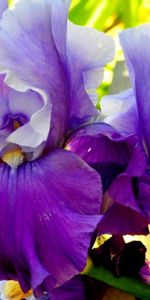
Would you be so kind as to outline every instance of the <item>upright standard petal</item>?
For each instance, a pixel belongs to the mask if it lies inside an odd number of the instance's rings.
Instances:
[[[7,10],[4,15],[0,25],[0,63],[2,72],[7,74],[7,83],[17,90],[22,90],[22,83],[46,91],[49,95],[50,101],[52,105],[53,115],[52,113],[51,140],[53,147],[59,144],[63,137],[66,129],[69,112],[67,73],[65,65],[62,60],[64,59],[65,55],[64,50],[66,46],[66,36],[67,10],[69,5],[69,1],[58,0],[54,5],[53,1],[45,0],[46,1],[38,0],[37,1],[31,0],[28,1],[24,0],[18,3],[13,10]],[[56,36],[56,29],[60,34],[60,24],[62,27],[61,36]],[[61,53],[57,52],[60,47],[61,43]],[[62,18],[60,23],[59,14]]]
[[[150,120],[149,116],[150,114],[150,82],[149,78],[150,70],[150,61],[149,57],[150,47],[150,25],[148,24],[135,28],[126,30],[121,33],[120,38],[121,42],[125,55],[131,79],[135,93],[136,97],[138,112],[139,117],[140,121],[140,124],[144,138],[146,148],[149,155],[150,155],[150,134],[149,136]]]
[[[96,98],[96,89],[102,78],[102,70],[105,63],[112,59],[114,52],[114,44],[112,38],[93,29],[77,26],[67,21],[67,17],[70,0],[59,0],[55,1],[49,0],[44,1],[40,0],[35,1],[33,0],[21,0],[12,11],[8,10],[4,15],[3,19],[0,26],[0,63],[2,72],[7,73],[7,82],[16,89],[20,89],[19,85],[23,82],[49,93],[52,105],[52,111],[51,128],[49,142],[51,147],[60,146],[63,142],[64,133],[67,128],[70,115],[70,126],[73,127],[76,122],[83,122],[83,119],[99,114],[90,99]]]
[[[101,195],[101,187],[100,176],[85,163],[74,154],[64,150],[56,150],[47,157],[33,162],[22,165],[16,169],[11,169],[7,166],[3,164],[0,165],[0,177],[1,181],[0,192],[1,205],[0,216],[0,279],[17,279],[20,283],[23,290],[26,291],[31,288],[36,289],[41,283],[46,281],[48,289],[54,288],[64,283],[72,277],[82,271],[85,265],[92,234],[101,218],[99,214]]]
[[[67,40],[67,48],[68,64],[70,69],[71,79],[71,95],[72,101],[71,116],[72,118],[76,117],[83,118],[86,114],[86,116],[97,115],[96,110],[90,101],[90,98],[96,104],[98,100],[97,98],[96,89],[102,80],[103,76],[103,68],[109,61],[113,59],[114,53],[114,44],[113,39],[109,36],[92,28],[85,27],[76,25],[68,21]]]

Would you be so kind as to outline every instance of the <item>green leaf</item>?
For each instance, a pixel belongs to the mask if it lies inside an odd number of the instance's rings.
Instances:
[[[85,273],[84,274],[103,282],[109,285],[128,293],[137,297],[143,300],[150,300],[150,285],[148,285],[137,279],[126,277],[120,277],[118,278],[114,276],[111,272],[106,269],[102,267],[95,267],[93,266],[83,272]]]

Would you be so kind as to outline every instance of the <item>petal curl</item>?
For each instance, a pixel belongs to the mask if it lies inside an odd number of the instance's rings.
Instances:
[[[0,165],[0,197],[1,201],[0,220],[0,279],[17,279],[20,283],[23,290],[26,291],[31,288],[36,289],[44,280],[48,280],[49,289],[56,287],[64,283],[72,277],[82,271],[85,265],[92,232],[94,231],[101,217],[99,213],[101,190],[100,176],[74,154],[64,150],[56,150],[47,157],[33,162],[22,165],[15,170],[10,168],[3,164]]]
[[[4,81],[4,76],[0,74],[0,151],[9,143],[17,144],[21,147],[27,147],[31,148],[30,150],[34,151],[36,147],[40,146],[47,138],[49,133],[50,127],[51,113],[51,109],[50,100],[46,93],[41,90],[30,87],[24,84],[21,88],[21,92],[15,90],[9,87]],[[8,126],[11,119],[19,118],[23,126],[20,127],[15,130],[12,125]]]
[[[19,92],[15,90],[11,89],[10,88],[8,95],[8,104],[10,112],[13,116],[17,116],[17,115],[21,114],[30,120],[31,116],[38,111],[43,107],[43,100],[41,96],[33,90],[29,90],[26,92]]]
[[[149,24],[143,25],[135,28],[126,30],[121,33],[120,38],[121,42],[125,55],[127,63],[129,70],[130,77],[132,82],[136,97],[138,112],[141,127],[148,153],[150,154],[150,137],[149,132],[150,124],[150,120],[149,116],[150,112],[150,82],[149,78],[150,70],[150,62],[149,58],[150,46],[150,26]]]
[[[35,148],[39,146],[44,142],[47,140],[50,128],[51,114],[52,107],[48,97],[46,93],[41,90],[35,88],[29,87],[28,86],[25,96],[29,97],[29,91],[27,90],[33,90],[39,94],[43,100],[43,106],[37,111],[32,115],[28,123],[27,123],[23,126],[20,127],[11,134],[9,136],[7,139],[8,142],[15,143],[21,146],[26,147]],[[26,106],[24,105],[23,109]],[[20,94],[18,97],[19,98]]]
[[[132,89],[126,91],[119,94],[113,95],[109,95],[102,98],[101,103],[101,110],[103,121],[109,124],[118,130],[122,132],[130,133],[140,135],[140,129],[138,115],[137,106],[135,97],[134,93]]]

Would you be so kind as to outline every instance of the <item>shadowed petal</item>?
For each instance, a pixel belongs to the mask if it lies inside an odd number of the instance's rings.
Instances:
[[[120,173],[125,171],[132,176],[137,176],[142,175],[144,171],[146,166],[145,155],[144,150],[140,144],[138,138],[132,134],[128,135],[121,134],[121,133],[109,125],[102,123],[88,125],[83,127],[75,133],[68,139],[66,148],[75,152],[99,172],[100,172],[103,180],[104,175],[104,182],[109,173],[110,177],[111,175],[110,171],[112,170],[113,174],[116,175],[115,177],[113,175],[112,179],[113,179]],[[103,182],[103,186],[107,183]],[[137,164],[137,159],[139,163]],[[109,170],[110,166],[111,170]]]
[[[148,217],[150,223],[150,177],[146,175],[140,178],[138,183],[139,185],[139,195],[138,195],[140,206],[146,210]]]
[[[31,287],[35,289],[46,279],[49,284],[49,288],[57,287],[65,282],[75,275],[81,272],[85,265],[92,232],[94,231],[96,226],[101,218],[99,211],[101,195],[101,185],[99,175],[73,153],[63,150],[56,150],[47,157],[21,166],[16,169],[11,169],[3,164],[0,167],[0,176],[1,180],[0,191],[1,206],[0,215],[0,279],[17,279],[20,283],[23,290],[26,291]]]
[[[98,227],[99,233],[100,234],[119,234],[123,235],[128,234],[141,234],[145,235],[149,233],[147,227],[149,222],[146,218],[134,210],[131,209],[131,208],[124,205],[121,205],[117,203],[113,203],[112,205],[107,211],[104,215],[104,217],[101,221]],[[108,200],[111,201],[113,200]],[[106,207],[106,202],[105,205]]]
[[[148,224],[147,211],[147,207],[142,207],[137,196],[138,190],[138,183],[136,182],[136,178],[144,174],[146,167],[146,161],[144,149],[140,143],[138,137],[133,135],[126,135],[120,133],[109,125],[102,123],[98,123],[85,126],[72,135],[68,140],[66,148],[78,154],[83,159],[101,175],[102,181],[103,191],[108,192],[109,200],[104,197],[104,200],[101,209],[101,213],[105,213],[109,209],[111,217],[111,211],[110,209],[113,203],[117,203],[127,208],[127,212],[132,210],[134,215],[135,211],[135,219],[136,221],[139,214],[139,221],[136,227],[131,225],[137,222],[130,223],[124,228],[121,227],[119,218],[114,221],[116,225],[118,221],[118,229],[122,234],[122,230],[127,232],[131,224],[130,232],[133,233],[136,228],[136,232],[143,232],[143,228]],[[116,205],[114,208],[112,218],[114,214]],[[115,215],[117,217],[117,209]]]
[[[121,43],[124,51],[131,79],[135,93],[137,104],[138,111],[140,122],[140,124],[145,141],[146,146],[147,148],[147,152],[150,153],[150,136],[149,132],[150,124],[150,117],[149,119],[150,111],[150,82],[149,78],[150,70],[150,62],[149,58],[150,46],[150,26],[148,23],[147,25],[143,25],[139,27],[123,31],[120,36]]]
[[[141,269],[140,274],[140,275],[144,282],[150,285],[150,261],[146,261],[144,267]]]
[[[61,288],[54,289],[50,292],[49,297],[50,300],[86,300],[86,298],[84,288],[84,283],[81,276],[76,276],[69,281],[60,287]],[[42,299],[42,297],[38,299]]]

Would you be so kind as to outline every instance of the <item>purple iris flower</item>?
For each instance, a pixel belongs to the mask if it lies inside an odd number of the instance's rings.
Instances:
[[[149,136],[150,120],[149,116],[150,112],[149,86],[150,82],[149,78],[150,64],[148,54],[150,47],[150,25],[149,24],[126,30],[121,33],[120,38],[124,53],[127,65],[132,86],[131,89],[117,95],[107,96],[102,100],[102,110],[105,117],[104,121],[115,127],[115,128],[124,132],[131,132],[139,138],[144,149],[146,160],[146,169],[144,173],[137,178],[137,199],[141,208],[145,210],[150,224],[150,221],[150,148],[150,134]],[[112,107],[112,113],[108,108],[108,107]]]
[[[104,195],[101,209],[105,212],[105,216],[100,223],[99,231],[102,232],[140,233],[144,232],[144,226],[150,222],[150,178],[149,163],[150,143],[149,124],[150,120],[149,116],[150,112],[149,108],[150,104],[149,99],[149,85],[150,63],[149,59],[150,45],[150,25],[144,25],[144,26],[128,30],[122,32],[121,39],[127,62],[133,88],[118,95],[107,96],[101,101],[102,114],[105,115],[104,121],[109,124],[100,123],[83,126],[80,130],[78,130],[68,139],[66,147],[74,151],[79,155],[101,174],[102,178]],[[61,300],[65,299],[70,300],[82,299],[87,299],[85,288],[82,278],[78,276],[66,283],[61,287],[52,291],[50,295],[50,299],[55,300]],[[149,262],[141,269],[141,276],[148,284],[150,275],[149,268]]]
[[[105,122],[85,126],[72,135],[67,143],[67,148],[75,152],[91,166],[99,172],[102,178],[104,196],[100,213],[104,213],[104,217],[100,223],[99,228],[99,233],[103,233],[107,232],[111,233],[130,234],[143,234],[148,232],[146,227],[150,222],[150,204],[149,200],[150,196],[149,159],[150,148],[149,121],[150,106],[149,101],[149,77],[150,65],[148,59],[148,52],[150,40],[150,26],[146,25],[139,28],[124,31],[121,35],[121,40],[127,61],[133,88],[118,95],[107,96],[102,100],[101,105],[102,110],[101,115],[101,121]]]
[[[0,195],[1,202],[0,217],[0,280],[6,279],[17,279],[25,293],[31,287],[39,292],[41,282],[45,289],[51,289],[59,286],[83,270],[86,260],[92,234],[101,218],[99,213],[101,201],[101,180],[99,174],[74,153],[68,151],[63,148],[66,137],[72,128],[93,116],[98,114],[91,100],[96,98],[95,90],[102,77],[102,68],[113,56],[114,46],[111,38],[93,29],[77,26],[67,21],[67,17],[70,1],[66,0],[21,0],[14,9],[5,11],[0,23],[0,66],[1,74],[7,74],[0,77]],[[7,2],[2,0],[0,4],[0,10],[1,16]]]
[[[104,216],[99,225],[99,233],[122,234],[145,234],[148,232],[147,227],[149,220],[146,207],[141,205],[141,195],[139,195],[138,184],[138,179],[144,174],[146,167],[146,158],[144,149],[138,137],[132,133],[131,134],[119,131],[110,125],[103,123],[96,123],[84,126],[70,137],[67,141],[67,148],[75,152],[100,174],[102,179],[103,195],[103,199],[101,207],[101,212]]]

